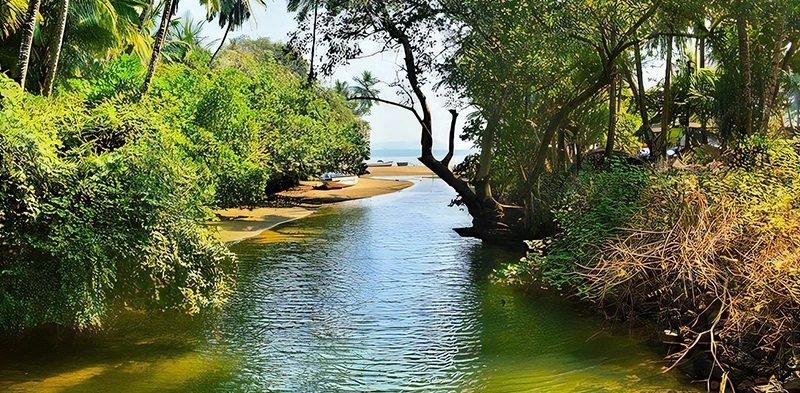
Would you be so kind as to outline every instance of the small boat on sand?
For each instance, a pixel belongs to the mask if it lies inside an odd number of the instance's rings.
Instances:
[[[398,167],[408,166],[409,164],[408,162],[402,161],[398,161],[397,164]]]
[[[372,163],[368,164],[368,167],[390,167],[393,165],[393,161],[389,161],[385,162],[381,160],[379,160],[375,163]]]
[[[350,187],[358,183],[358,176],[352,175],[347,175],[339,173],[326,173],[321,176],[321,180],[323,184],[322,187],[326,189],[339,189],[343,188]]]

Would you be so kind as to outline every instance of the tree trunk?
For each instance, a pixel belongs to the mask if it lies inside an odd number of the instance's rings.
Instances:
[[[656,143],[645,102],[645,91],[642,60],[640,44],[638,43],[634,45],[634,50],[636,67],[637,85],[639,90],[637,96],[637,103],[642,123],[642,128],[644,132],[645,141],[654,157],[660,156],[660,152],[656,148]]]
[[[451,122],[449,136],[448,152],[442,161],[444,165],[449,167],[450,162],[454,154],[455,146],[454,142],[455,136],[455,131],[458,115],[459,115],[457,111],[453,109],[449,110],[451,117]]]
[[[165,2],[159,29],[156,35],[154,43],[151,57],[142,87],[140,93],[140,97],[146,95],[148,92],[153,79],[160,56],[161,51],[163,47],[172,14],[174,3],[178,0],[166,0]]]
[[[414,111],[421,128],[421,135],[420,139],[421,153],[419,160],[435,174],[457,192],[475,222],[481,222],[483,217],[483,206],[476,194],[467,183],[459,178],[445,165],[434,157],[432,153],[432,118],[427,97],[421,89],[416,62],[411,43],[405,33],[396,26],[386,16],[382,21],[382,25],[392,38],[399,44],[403,51],[406,77],[422,111],[421,117]]]
[[[706,68],[706,54],[705,41],[705,37],[701,37],[698,39],[699,53],[699,68],[704,69],[702,68]]]
[[[493,198],[490,185],[490,174],[492,162],[495,136],[495,131],[498,124],[497,116],[487,120],[488,121],[481,139],[481,146],[478,172],[476,175],[476,191],[477,195],[480,200],[485,200]]]
[[[568,169],[568,156],[565,131],[562,127],[558,132],[558,140],[557,147],[558,151],[557,158],[558,166],[560,170],[564,170]]]
[[[52,40],[48,49],[48,58],[47,69],[45,75],[44,88],[43,92],[44,96],[49,97],[51,94],[55,83],[60,57],[67,20],[69,5],[69,0],[62,0],[60,4],[58,25],[53,33]]]
[[[758,117],[759,124],[756,130],[762,132],[766,132],[769,124],[769,120],[771,115],[775,109],[775,104],[779,87],[780,74],[783,61],[786,17],[782,16],[776,28],[776,34],[772,57],[770,61],[770,71],[764,84],[760,102],[760,113]]]
[[[318,5],[316,0],[314,2],[314,12],[312,30],[312,42],[310,63],[310,67],[308,77],[308,83],[310,84],[316,79],[316,75],[314,70],[315,66],[316,37],[317,32],[318,16]]]
[[[144,8],[141,13],[139,17],[139,34],[143,34],[147,33],[145,26],[146,22],[150,19],[150,16],[153,9],[153,0],[147,0]]]
[[[17,64],[18,80],[24,91],[25,89],[26,81],[33,41],[33,36],[35,28],[37,15],[41,4],[41,0],[30,0],[26,14],[25,22],[22,27],[22,31],[19,56]]]
[[[702,69],[706,68],[706,58],[705,37],[701,37],[698,39],[699,53],[699,68]],[[709,144],[709,138],[707,125],[708,121],[704,116],[701,122],[701,140],[703,144]]]
[[[564,123],[571,112],[606,86],[609,82],[609,76],[606,70],[593,85],[588,87],[565,104],[549,118],[544,134],[536,153],[532,170],[531,182],[536,188],[536,184],[544,171],[544,166],[550,144],[556,132]]]
[[[225,43],[227,37],[231,29],[232,25],[231,21],[228,21],[224,34],[218,47],[212,55],[208,65],[209,69],[211,67],[216,57],[223,47]]]
[[[740,128],[746,136],[752,134],[753,130],[753,114],[754,110],[753,105],[752,80],[752,66],[750,50],[750,46],[747,28],[747,21],[743,16],[739,16],[736,21],[741,78],[742,78],[742,100],[743,108],[740,124]]]
[[[605,158],[610,158],[613,153],[616,133],[617,113],[617,96],[616,75],[614,75],[612,70],[611,81],[608,88],[609,99],[608,103],[609,115],[607,138],[605,149]]]
[[[666,150],[668,147],[668,138],[670,133],[672,122],[672,115],[671,111],[672,107],[672,94],[671,90],[672,74],[672,63],[673,41],[673,37],[669,35],[666,51],[665,78],[664,83],[663,102],[663,106],[661,122],[661,134],[657,148],[659,156],[666,156]]]

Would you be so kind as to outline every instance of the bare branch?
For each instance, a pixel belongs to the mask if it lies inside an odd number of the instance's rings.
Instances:
[[[347,101],[366,100],[374,101],[378,102],[397,107],[407,110],[413,113],[419,122],[422,122],[422,118],[419,115],[415,108],[410,106],[395,102],[379,98],[380,97],[362,96],[355,97],[347,97]]]

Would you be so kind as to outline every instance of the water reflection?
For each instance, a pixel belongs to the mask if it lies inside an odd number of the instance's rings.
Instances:
[[[579,316],[575,308],[547,292],[526,296],[508,288],[488,284],[488,273],[495,263],[520,256],[458,237],[450,228],[470,224],[467,215],[446,207],[452,195],[440,181],[426,180],[404,192],[322,210],[310,218],[295,222],[263,237],[236,245],[233,250],[242,258],[236,295],[220,315],[201,322],[181,317],[143,319],[141,324],[121,323],[120,328],[70,352],[0,361],[0,390],[39,391],[149,391],[517,391],[564,392],[629,391],[665,391],[684,388],[674,375],[660,375],[659,353],[620,331],[601,332],[598,319]]]

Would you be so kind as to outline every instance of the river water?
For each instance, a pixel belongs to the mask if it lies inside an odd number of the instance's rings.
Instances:
[[[467,214],[446,206],[453,195],[439,180],[424,179],[403,192],[332,207],[232,247],[240,258],[237,291],[221,313],[198,320],[178,315],[145,316],[126,312],[104,333],[54,351],[0,354],[0,391],[47,392],[250,392],[273,391],[304,392],[375,391],[558,392],[662,392],[691,390],[676,374],[661,374],[660,348],[648,346],[621,326],[613,327],[552,293],[531,290],[527,293],[489,283],[488,274],[498,263],[519,258],[520,254],[481,245],[478,241],[460,238],[451,228],[470,224]]]

